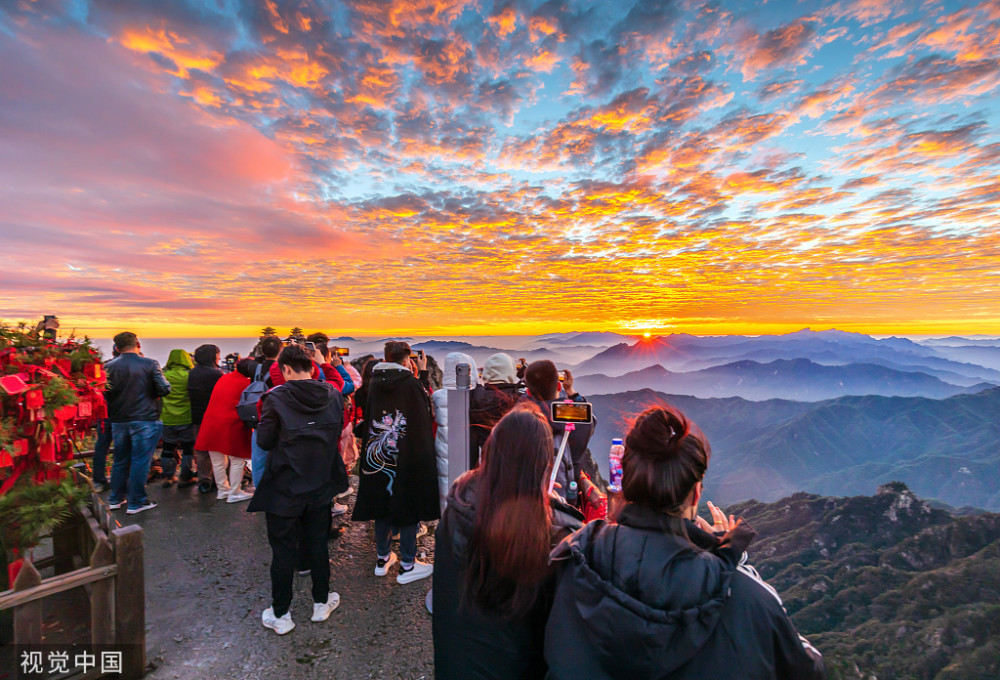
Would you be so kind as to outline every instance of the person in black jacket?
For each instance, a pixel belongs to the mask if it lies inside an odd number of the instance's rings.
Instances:
[[[557,450],[561,439],[565,432],[565,424],[551,421],[550,404],[559,398],[560,386],[567,401],[586,402],[585,398],[574,390],[573,377],[569,370],[564,371],[566,378],[560,382],[559,373],[554,363],[548,360],[539,360],[528,365],[524,375],[527,393],[521,397],[520,403],[529,402],[536,404],[549,419]],[[597,420],[595,415],[592,423],[580,425],[570,432],[568,443],[561,468],[556,478],[558,493],[565,498],[570,482],[578,481],[580,471],[585,471],[597,485],[601,485],[599,470],[588,449],[589,441],[595,429]]]
[[[557,591],[545,631],[545,657],[553,680],[623,680],[637,678],[680,680],[723,678],[734,680],[820,680],[826,676],[822,656],[795,630],[776,592],[744,564],[745,548],[754,533],[742,520],[733,521],[709,504],[716,524],[710,525],[696,516],[709,454],[707,442],[679,412],[658,406],[641,413],[626,438],[623,462],[623,493],[626,503],[616,524],[597,519],[559,544],[550,556],[559,566]]]
[[[562,537],[582,526],[583,516],[556,496],[547,496],[545,489],[552,463],[552,437],[548,422],[534,406],[526,404],[511,410],[495,425],[484,447],[481,466],[462,475],[453,485],[436,537],[433,597],[433,632],[436,680],[527,680],[544,678],[543,633],[553,589],[552,571],[548,563],[548,552]]]
[[[224,375],[218,365],[222,353],[218,346],[210,344],[198,346],[194,353],[195,367],[188,373],[188,391],[191,403],[192,419],[196,439],[211,397],[215,384]],[[209,493],[216,490],[209,451],[195,449],[198,488],[201,493]],[[190,486],[194,480],[183,479],[178,483],[179,488]]]
[[[139,338],[132,332],[122,332],[115,336],[114,343],[121,355],[107,363],[108,385],[105,394],[114,443],[111,489],[108,504],[111,509],[118,509],[127,503],[127,514],[134,514],[156,507],[156,503],[149,501],[145,490],[153,454],[159,442],[162,431],[159,398],[169,393],[171,388],[155,360],[141,356]]]
[[[398,557],[391,551],[391,536],[395,530],[400,534],[400,570],[396,582],[405,584],[430,576],[434,566],[416,559],[416,542],[420,522],[436,520],[440,515],[440,509],[432,415],[429,395],[410,367],[410,348],[407,343],[390,341],[385,345],[385,360],[374,367],[364,410],[365,421],[360,462],[360,477],[352,521],[375,520],[376,559],[375,576],[385,576]]]
[[[327,545],[332,499],[348,487],[348,477],[338,445],[343,425],[343,396],[333,384],[312,379],[312,359],[303,347],[293,345],[283,349],[278,358],[278,365],[286,382],[266,393],[259,402],[260,420],[257,430],[257,445],[269,452],[260,482],[248,507],[248,512],[265,511],[268,538],[272,551],[271,577],[272,587],[272,605],[262,613],[262,624],[280,634],[288,633],[294,626],[289,610],[292,598],[295,571],[301,555],[305,557],[311,572],[313,604],[312,621],[325,621],[339,604],[339,594],[330,591],[330,569]]]

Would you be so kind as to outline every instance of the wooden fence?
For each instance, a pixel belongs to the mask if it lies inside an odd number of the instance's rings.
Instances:
[[[37,645],[43,643],[43,600],[76,587],[84,587],[90,603],[90,644],[113,646],[122,651],[122,679],[129,680],[141,679],[146,667],[145,640],[145,601],[143,535],[141,527],[134,525],[118,528],[107,505],[96,493],[92,493],[88,502],[81,512],[57,529],[52,536],[54,554],[33,564],[26,559],[10,590],[0,592],[0,611],[13,609],[14,645]],[[42,579],[38,570],[53,567],[56,575]],[[80,680],[101,677],[96,671],[78,676]],[[82,643],[87,641],[75,640],[69,642]]]

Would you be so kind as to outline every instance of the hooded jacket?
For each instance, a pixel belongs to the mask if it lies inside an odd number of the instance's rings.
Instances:
[[[216,362],[218,349],[213,345],[202,345],[195,350],[194,356],[195,364],[188,376],[187,390],[190,398],[192,422],[197,425],[201,425],[215,385],[223,374]]]
[[[480,476],[473,470],[456,480],[449,495],[447,507],[436,533],[435,566],[433,590],[433,633],[435,657],[435,677],[439,680],[521,680],[544,677],[543,634],[555,582],[547,583],[535,608],[523,620],[511,621],[463,600],[468,556],[467,552],[477,513]],[[552,540],[554,545],[564,535],[583,526],[583,517],[574,509],[557,499],[550,499],[552,510]]]
[[[280,516],[293,517],[300,515],[307,505],[329,504],[335,495],[348,488],[348,477],[338,446],[343,423],[343,398],[339,389],[330,383],[313,380],[294,380],[273,388],[262,397],[261,417],[257,432],[257,444],[268,452],[265,468],[257,489],[248,507],[248,512],[266,511]]]
[[[442,389],[435,391],[431,396],[435,422],[437,426],[435,437],[435,445],[438,479],[438,489],[442,512],[449,492],[448,473],[448,414],[447,410],[448,390],[457,389],[456,366],[462,363],[469,364],[471,371],[471,387],[476,388],[478,381],[478,371],[474,359],[468,354],[457,352],[452,352],[446,355],[444,362]]]
[[[410,526],[419,522],[439,519],[440,511],[430,398],[420,381],[407,369],[398,364],[383,362],[375,366],[364,410],[365,420],[358,491],[352,518],[356,521],[383,519],[396,527]]]
[[[189,374],[194,364],[188,352],[182,349],[173,349],[170,353],[167,363],[163,371],[164,376],[171,387],[171,391],[163,397],[161,419],[165,426],[183,426],[192,424],[190,397],[187,390]]]
[[[560,565],[556,594],[545,632],[545,658],[549,666],[549,677],[558,680],[629,680],[636,678],[683,680],[722,678],[729,680],[820,680],[826,676],[822,657],[797,633],[775,592],[749,569],[739,568],[736,553],[730,550],[705,551],[694,546],[713,540],[690,523],[687,527],[692,540],[663,531],[661,513],[628,504],[623,510],[616,525],[597,519],[558,545],[550,558]]]

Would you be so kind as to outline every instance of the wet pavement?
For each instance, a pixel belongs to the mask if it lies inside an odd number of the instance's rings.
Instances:
[[[330,542],[331,589],[341,594],[341,604],[326,623],[311,623],[310,578],[297,576],[291,613],[297,627],[283,637],[261,625],[261,612],[270,605],[269,554],[263,514],[245,512],[247,502],[232,504],[215,500],[215,493],[199,494],[196,487],[164,489],[154,481],[147,486],[150,498],[160,506],[132,517],[119,510],[113,514],[122,525],[139,524],[144,530],[146,593],[147,655],[153,668],[145,677],[154,680],[215,678],[223,680],[270,678],[387,678],[412,680],[433,678],[433,653],[430,616],[425,607],[425,597],[431,586],[431,578],[400,586],[395,582],[396,566],[384,579],[373,575],[375,556],[372,522],[350,523],[348,514],[334,519],[334,527],[344,526],[342,536]],[[433,562],[433,526],[428,535],[418,539],[418,552]],[[344,501],[353,506],[354,495]]]

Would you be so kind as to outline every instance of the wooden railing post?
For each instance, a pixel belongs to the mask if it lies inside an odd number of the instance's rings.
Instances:
[[[115,641],[115,631],[114,584],[111,578],[93,582],[90,589],[91,621],[91,642],[95,645],[112,645]],[[110,566],[116,564],[115,555],[108,540],[102,537],[97,543],[90,558],[90,568],[96,568]]]
[[[39,645],[42,641],[42,600],[38,599],[20,605],[14,608],[13,616],[14,622],[14,642],[19,645]],[[39,573],[30,560],[26,557],[15,580],[12,590],[16,592],[30,589],[40,585],[42,580]]]
[[[146,664],[145,635],[145,604],[143,534],[141,526],[131,525],[113,531],[115,559],[117,570],[114,589],[115,641],[123,649],[122,680],[137,680],[142,677]]]

